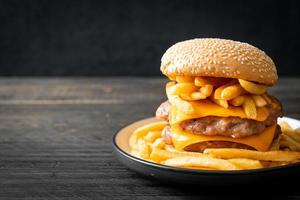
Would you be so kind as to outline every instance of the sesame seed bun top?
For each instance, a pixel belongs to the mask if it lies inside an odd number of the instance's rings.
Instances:
[[[193,39],[177,43],[169,48],[162,57],[161,62],[161,70],[163,74],[170,77],[178,75],[185,76],[205,76],[214,77],[237,78],[269,85],[274,85],[277,81],[278,77],[275,65],[271,58],[266,55],[265,52],[249,44],[231,40],[221,39],[203,38],[205,39]]]

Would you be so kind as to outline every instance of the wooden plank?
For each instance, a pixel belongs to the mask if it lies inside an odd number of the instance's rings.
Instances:
[[[46,104],[48,100],[50,104],[65,104],[72,104],[73,101],[76,104],[99,104],[113,102],[111,103],[133,102],[157,100],[165,97],[164,86],[165,79],[157,78],[148,79],[140,78],[135,78],[102,78],[94,79],[96,78],[86,79],[38,79],[0,79],[0,103],[4,104],[5,102],[13,104],[20,104],[24,103],[31,104]]]

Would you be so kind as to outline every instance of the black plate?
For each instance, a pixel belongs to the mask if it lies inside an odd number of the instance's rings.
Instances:
[[[140,174],[156,179],[171,183],[195,184],[208,185],[217,185],[240,184],[270,183],[277,181],[281,182],[292,178],[297,180],[300,176],[300,163],[298,163],[282,166],[268,168],[248,170],[229,171],[211,170],[200,170],[177,168],[154,163],[140,159],[129,154],[130,148],[129,149],[128,139],[133,130],[140,126],[151,122],[155,120],[154,118],[148,118],[129,125],[122,129],[113,136],[113,146],[114,152],[118,160],[124,165],[130,169]],[[300,123],[298,120],[288,118],[284,118],[290,120],[294,120],[293,123]]]

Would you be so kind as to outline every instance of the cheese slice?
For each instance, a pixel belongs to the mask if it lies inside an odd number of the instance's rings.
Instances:
[[[210,136],[198,135],[187,132],[181,129],[180,125],[175,125],[171,126],[172,141],[174,146],[177,150],[184,150],[184,148],[192,144],[209,141],[226,141],[244,144],[252,147],[259,151],[267,151],[269,148],[273,140],[275,132],[276,127],[276,123],[274,125],[267,127],[262,133],[251,136],[244,138],[234,138],[222,136]]]
[[[169,123],[173,125],[189,119],[194,119],[209,116],[230,117],[234,117],[247,118],[246,114],[245,113],[241,107],[237,107],[231,106],[228,108],[224,108],[212,102],[207,100],[202,100],[204,101],[194,102],[190,102],[192,105],[195,111],[193,114],[187,114],[181,111],[174,105],[171,106],[171,109],[169,117]],[[262,121],[266,120],[269,114],[268,110],[264,107],[261,107],[257,108],[257,117],[253,120]]]

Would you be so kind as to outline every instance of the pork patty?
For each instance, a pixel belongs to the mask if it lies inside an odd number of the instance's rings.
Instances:
[[[244,119],[237,117],[223,117],[209,116],[201,118],[183,121],[180,125],[183,130],[190,132],[194,134],[200,134],[210,136],[219,135],[226,136],[234,138],[240,138],[250,136],[261,132],[265,129],[266,125],[265,123],[249,119]]]

